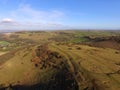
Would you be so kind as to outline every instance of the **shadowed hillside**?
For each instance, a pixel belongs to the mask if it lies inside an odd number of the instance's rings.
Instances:
[[[22,50],[18,51],[15,56],[1,66],[0,74],[1,82],[0,80],[1,86],[1,87],[6,88],[10,88],[14,90],[35,90],[33,89],[42,90],[81,90],[81,89],[84,90],[85,88],[89,88],[86,90],[92,90],[92,88],[94,88],[90,79],[85,72],[81,70],[77,70],[76,65],[77,65],[72,58],[66,55],[62,55],[62,52],[57,51],[57,47],[56,49],[55,47],[50,45],[50,46],[50,50],[48,47],[49,45],[45,44],[45,45],[38,46],[35,50],[32,50],[29,48]],[[8,73],[11,72],[9,75],[4,75]],[[15,71],[18,70],[18,72]],[[32,69],[32,73],[31,71]]]

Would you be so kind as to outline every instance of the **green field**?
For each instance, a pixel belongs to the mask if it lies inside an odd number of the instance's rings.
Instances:
[[[0,45],[9,45],[10,43],[6,41],[0,41]]]

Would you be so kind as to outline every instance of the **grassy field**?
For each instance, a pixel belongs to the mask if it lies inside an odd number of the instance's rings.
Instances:
[[[9,45],[11,43],[4,41],[0,41],[0,45]]]
[[[54,87],[55,89],[56,90],[119,90],[120,88],[120,53],[119,32],[105,31],[84,31],[54,31],[50,32],[46,31],[48,32],[19,32],[11,34],[8,36],[4,36],[4,39],[11,42],[15,43],[15,44],[18,48],[12,46],[13,48],[14,49],[8,52],[9,53],[0,51],[0,89],[10,89],[14,90],[18,89],[23,90],[48,90],[48,88],[50,88],[49,90],[53,90]],[[7,45],[11,44],[9,42],[5,42],[2,37],[1,40],[1,44]],[[84,38],[87,37],[89,38]]]

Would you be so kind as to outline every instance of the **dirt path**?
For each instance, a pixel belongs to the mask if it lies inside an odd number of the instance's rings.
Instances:
[[[0,52],[0,56],[5,54],[7,52]]]

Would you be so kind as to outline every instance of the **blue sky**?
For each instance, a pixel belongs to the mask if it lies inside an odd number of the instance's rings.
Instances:
[[[43,29],[120,29],[120,0],[0,0],[0,30],[12,29],[21,30],[25,29],[30,30]]]

